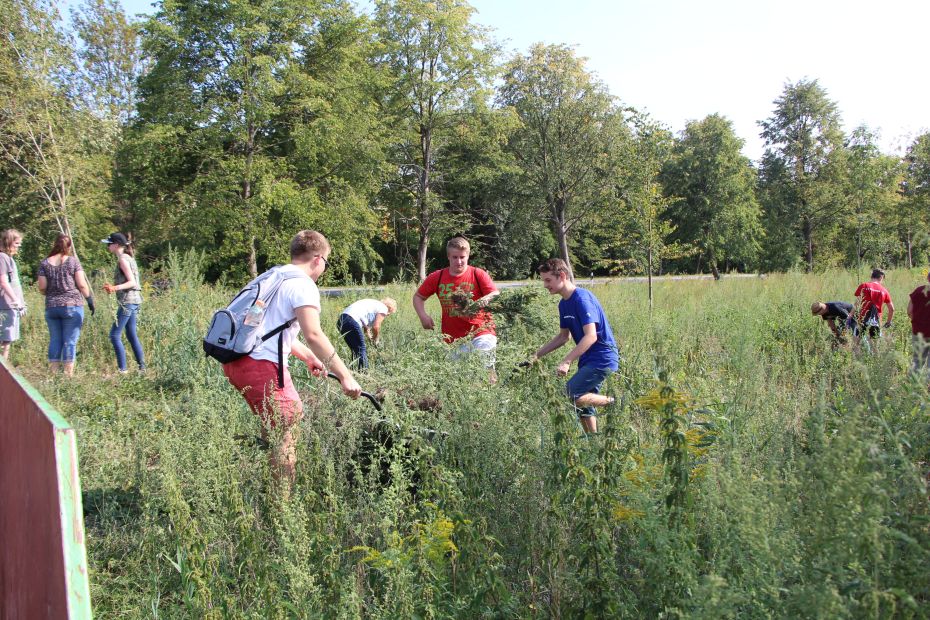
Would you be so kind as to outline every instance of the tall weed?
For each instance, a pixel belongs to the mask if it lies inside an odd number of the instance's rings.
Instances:
[[[291,368],[306,407],[298,448],[297,484],[288,498],[276,493],[264,452],[254,440],[259,424],[199,344],[212,311],[228,302],[231,292],[202,285],[203,256],[172,252],[159,274],[147,274],[139,331],[150,362],[147,375],[117,376],[108,334],[116,304],[100,293],[97,316],[87,320],[79,346],[78,373],[72,381],[47,374],[41,300],[32,292],[22,340],[13,347],[13,362],[77,428],[94,606],[98,616],[178,618],[615,617],[749,618],[764,617],[925,617],[930,614],[930,537],[926,482],[930,460],[930,399],[922,381],[907,374],[908,334],[902,320],[870,354],[832,347],[826,328],[806,310],[813,299],[848,299],[856,281],[848,272],[695,282],[656,282],[654,312],[646,313],[646,285],[617,283],[595,288],[614,325],[622,356],[621,369],[605,386],[621,403],[603,412],[599,436],[584,438],[554,370],[556,354],[528,372],[510,370],[559,329],[554,297],[514,295],[498,353],[499,386],[491,386],[479,359],[450,363],[450,350],[435,333],[424,332],[408,303],[384,322],[383,348],[372,351],[372,368],[358,377],[366,389],[385,388],[384,414],[376,414],[365,401],[347,401],[334,382],[307,378],[298,361]],[[324,299],[323,326],[344,355],[334,322],[347,299]],[[896,300],[922,280],[918,275],[895,271],[888,279]],[[409,299],[412,290],[397,285],[384,292],[400,300]]]

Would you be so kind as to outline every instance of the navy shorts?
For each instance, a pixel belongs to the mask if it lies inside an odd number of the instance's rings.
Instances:
[[[616,371],[609,368],[600,368],[592,366],[584,366],[579,368],[575,374],[568,381],[566,387],[566,392],[573,403],[579,397],[588,393],[599,393],[600,388],[606,378]],[[592,417],[596,415],[596,411],[593,407],[577,408],[579,417]]]

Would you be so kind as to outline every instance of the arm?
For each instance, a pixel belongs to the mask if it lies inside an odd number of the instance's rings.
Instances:
[[[104,284],[104,290],[108,293],[112,293],[121,290],[131,289],[137,286],[130,267],[129,268],[128,261],[123,260],[121,256],[118,263],[120,269],[127,281],[119,285],[108,284]]]
[[[534,361],[563,346],[570,339],[570,333],[568,329],[561,329],[558,334],[534,353],[533,358]]]
[[[82,269],[74,274],[75,285],[81,293],[85,299],[92,296],[92,292]]]
[[[17,301],[17,297],[11,285],[6,277],[2,277],[0,280],[0,291],[2,291],[4,297],[9,301],[11,306],[16,307],[18,303]]]
[[[137,283],[134,278],[128,260],[124,260],[122,256],[119,261],[119,266],[121,271],[126,279],[125,283],[112,287],[116,290],[128,290],[136,287]]]
[[[377,343],[379,339],[380,335],[380,331],[382,323],[386,315],[378,313],[374,320],[368,329],[369,333],[369,336],[373,342]]]
[[[914,317],[914,308],[913,299],[909,300],[908,305],[906,311],[908,316],[912,321]]]
[[[597,340],[596,323],[588,323],[583,326],[584,334],[580,341],[576,345],[563,359],[557,368],[557,374],[563,376],[567,374],[571,364],[589,349]]]
[[[320,323],[319,310],[313,306],[301,306],[294,310],[302,333],[307,342],[310,352],[320,361],[324,364],[328,364],[330,369],[337,377],[342,385],[343,392],[355,400],[360,396],[361,388],[338,355],[328,338],[322,330]]]
[[[490,291],[480,298],[479,298],[474,301],[484,307],[488,302],[500,294],[500,293],[490,276],[486,271],[480,269],[476,269],[475,276],[476,280],[482,291]]]
[[[313,353],[309,348],[296,339],[291,346],[291,350],[292,354],[307,365],[311,373],[315,376],[321,375],[325,370],[325,365]]]
[[[476,300],[476,304],[477,303],[483,306],[487,305],[489,301],[500,294],[500,290],[494,290],[486,295]]]
[[[39,275],[37,279],[37,286],[40,294],[45,295],[47,288],[47,278],[43,275]]]
[[[423,329],[432,330],[436,327],[431,316],[425,311],[425,298],[421,296],[418,292],[414,292],[412,302],[413,306],[420,320]]]
[[[1,261],[0,266],[3,270],[0,274],[0,293],[7,301],[11,307],[16,307],[17,303],[17,298],[10,282],[12,275],[13,268],[12,259],[5,254],[0,257]]]
[[[895,310],[894,305],[889,299],[886,304],[888,308],[888,311],[887,324],[891,324],[893,316]]]

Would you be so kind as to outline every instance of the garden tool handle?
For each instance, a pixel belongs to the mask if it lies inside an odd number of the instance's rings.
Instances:
[[[374,408],[379,412],[383,411],[382,410],[382,406],[373,395],[366,391],[362,391],[361,395],[369,400]],[[327,372],[327,377],[328,377],[341,382],[340,378],[335,374],[331,372]]]

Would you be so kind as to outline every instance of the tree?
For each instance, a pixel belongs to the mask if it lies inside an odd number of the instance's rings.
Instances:
[[[84,4],[71,9],[72,25],[81,43],[76,53],[81,63],[90,101],[100,116],[116,120],[121,125],[127,123],[135,108],[136,81],[141,74],[143,68],[138,25],[129,21],[118,0],[85,0]]]
[[[496,48],[484,28],[470,22],[474,9],[463,0],[391,0],[377,2],[376,14],[382,51],[379,61],[394,79],[388,90],[387,109],[398,132],[393,152],[398,169],[393,195],[403,204],[412,199],[412,212],[408,217],[403,208],[399,210],[405,220],[415,223],[418,238],[416,264],[418,279],[425,279],[427,253],[432,233],[445,209],[445,200],[439,190],[442,180],[436,178],[437,163],[454,133],[469,122],[469,117],[482,112],[489,90]]]
[[[896,236],[895,216],[900,198],[898,194],[901,178],[901,164],[898,158],[882,155],[876,144],[876,136],[866,127],[858,127],[852,132],[845,146],[846,178],[846,209],[841,221],[840,243],[846,247],[848,265],[853,263],[860,272],[863,260],[868,258],[872,265],[883,265],[890,264],[898,246]]]
[[[836,165],[835,156],[841,151],[843,138],[838,108],[816,80],[802,80],[794,84],[787,84],[782,94],[774,103],[776,107],[771,118],[760,122],[766,147],[760,173],[765,195],[764,206],[777,216],[769,219],[778,227],[785,226],[797,232],[802,240],[804,257],[808,270],[813,269],[817,234],[837,221],[841,212],[839,188],[840,167]],[[785,234],[773,229],[768,236]]]
[[[544,218],[548,220],[557,243],[559,255],[571,267],[569,236],[573,229],[596,214],[616,207],[616,177],[620,172],[618,154],[630,135],[623,112],[603,84],[585,70],[585,62],[568,46],[535,44],[526,56],[517,56],[507,63],[498,99],[500,105],[513,107],[522,123],[511,138],[510,147],[522,170],[529,204]]]
[[[622,247],[631,260],[646,272],[648,285],[648,300],[650,313],[653,307],[653,288],[652,277],[655,272],[655,266],[665,260],[679,258],[692,252],[690,247],[673,239],[677,227],[668,219],[668,212],[677,200],[666,195],[659,181],[660,172],[671,156],[673,139],[669,131],[642,115],[634,115],[635,136],[627,152],[628,163],[619,191],[624,209],[622,232],[613,245]],[[613,260],[615,266],[621,266],[625,261]]]
[[[671,157],[661,174],[661,180],[666,196],[679,198],[669,209],[668,217],[676,223],[677,229],[672,239],[696,248],[698,273],[703,260],[718,279],[721,264],[747,264],[755,260],[761,248],[759,242],[763,235],[760,207],[755,195],[756,174],[747,158],[740,153],[744,141],[735,135],[730,121],[714,113],[700,121],[689,122],[673,147]]]
[[[519,122],[511,108],[491,110],[471,118],[448,144],[445,157],[438,162],[437,172],[445,179],[444,192],[452,221],[465,222],[467,227],[456,232],[465,232],[472,243],[473,253],[478,254],[482,266],[501,278],[523,278],[531,273],[534,265],[551,256],[553,242],[547,226],[526,204],[525,196],[521,193],[520,172],[512,153],[507,150],[507,141]]]
[[[87,227],[92,227],[102,219],[101,206],[108,202],[100,198],[106,193],[107,166],[101,164],[101,130],[99,119],[83,106],[80,94],[80,80],[73,62],[74,52],[71,40],[62,29],[59,16],[53,6],[41,0],[1,0],[0,5],[0,28],[5,34],[0,45],[0,156],[12,173],[20,177],[22,184],[18,187],[27,194],[18,198],[26,203],[28,212],[35,214],[30,223],[38,227],[47,220],[53,221],[60,232],[80,240]]]
[[[900,187],[903,199],[898,212],[897,227],[900,238],[904,242],[908,267],[912,267],[915,261],[913,255],[916,244],[926,248],[930,239],[925,232],[930,212],[930,133],[924,133],[916,138],[909,147],[904,158],[904,177]]]
[[[345,2],[302,0],[287,3],[241,0],[219,3],[196,0],[168,0],[144,26],[144,46],[153,63],[140,81],[139,112],[120,157],[141,183],[122,183],[120,189],[122,198],[139,209],[132,215],[149,223],[149,230],[165,244],[217,246],[211,255],[220,271],[245,258],[249,274],[256,274],[260,265],[286,258],[286,242],[296,229],[314,227],[340,242],[341,253],[334,253],[330,276],[348,274],[353,255],[370,267],[370,244],[377,219],[369,206],[369,188],[379,186],[378,148],[369,148],[371,139],[360,132],[381,133],[371,122],[375,102],[362,86],[367,70],[366,55],[359,53],[364,23]],[[368,165],[371,177],[359,173],[359,165]],[[353,163],[352,147],[358,147],[357,164]]]

